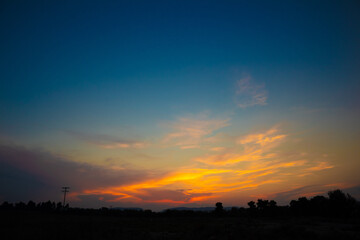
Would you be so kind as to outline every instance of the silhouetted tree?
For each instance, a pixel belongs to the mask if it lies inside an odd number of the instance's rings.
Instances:
[[[256,204],[254,201],[251,201],[247,203],[249,207],[249,209],[247,209],[247,212],[249,217],[253,217],[257,215],[257,211]]]
[[[348,216],[352,214],[355,210],[356,206],[356,201],[350,194],[346,194],[341,191],[342,190],[336,189],[338,190],[330,191],[328,192],[329,200],[329,204],[334,216],[340,217],[341,216]]]
[[[223,206],[221,202],[217,202],[215,205],[216,206],[215,210],[215,214],[219,216],[224,214],[224,211]]]
[[[13,209],[13,204],[11,203],[9,203],[6,201],[2,203],[1,208],[1,209],[5,210],[9,210]]]
[[[43,211],[50,211],[55,210],[56,206],[55,202],[47,201],[48,202],[43,202],[37,205],[37,208],[41,209]]]
[[[26,210],[26,206],[28,206],[26,204],[22,202],[19,202],[15,204],[15,208],[20,211],[22,211]]]
[[[326,197],[322,196],[316,196],[310,199],[310,201],[309,206],[310,204],[310,210],[311,215],[324,216],[329,215],[328,211],[329,207],[329,201]]]
[[[258,199],[257,204],[256,204],[258,209],[261,211],[267,208],[269,204],[269,201],[267,200]]]
[[[337,189],[337,190],[330,191],[328,192],[329,200],[333,202],[341,203],[343,204],[347,202],[347,197],[341,190]]]
[[[276,214],[277,204],[274,200],[266,200],[258,199],[257,203],[256,204],[258,212],[263,215],[274,215]]]
[[[61,208],[63,207],[61,202],[58,202],[56,205],[56,209],[59,210],[63,209]]]
[[[35,202],[31,201],[29,201],[27,205],[27,209],[30,210],[35,210],[36,206]]]
[[[251,201],[247,203],[250,209],[256,209],[256,206],[254,201]]]
[[[299,200],[292,200],[290,203],[290,208],[292,213],[296,215],[307,215],[309,212],[309,200],[305,197],[301,197],[297,199]]]
[[[216,208],[215,210],[218,212],[222,212],[223,210],[223,206],[221,202],[218,202],[215,204]]]
[[[277,206],[277,205],[276,201],[272,200],[269,202],[269,207],[272,208],[278,207]]]

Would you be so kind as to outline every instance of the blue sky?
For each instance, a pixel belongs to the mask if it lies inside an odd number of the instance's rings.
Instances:
[[[30,151],[43,151],[66,158],[70,162],[104,165],[104,158],[128,162],[148,173],[154,170],[143,156],[153,159],[157,171],[171,172],[168,166],[179,167],[180,158],[187,164],[221,145],[224,151],[234,151],[231,144],[241,143],[237,138],[263,133],[262,137],[275,134],[301,138],[307,143],[315,140],[313,154],[331,145],[329,138],[335,138],[334,158],[326,166],[339,166],[343,152],[348,152],[351,164],[345,165],[345,171],[359,164],[359,152],[355,149],[359,132],[360,48],[360,4],[356,1],[167,1],[67,1],[63,2],[23,1],[2,1],[0,9],[0,74],[0,135],[2,144],[23,147]],[[353,179],[338,178],[336,182],[340,186],[353,187],[356,177],[350,173]],[[325,173],[309,183],[323,185],[331,179]],[[284,183],[283,188],[257,189],[270,194],[287,190]],[[223,136],[217,146],[210,146],[208,137]],[[166,185],[161,190],[174,190],[174,186]],[[245,192],[242,196],[246,199],[252,195]],[[283,152],[292,147],[285,144]],[[227,200],[232,196],[219,195]],[[3,157],[2,161],[11,164]]]

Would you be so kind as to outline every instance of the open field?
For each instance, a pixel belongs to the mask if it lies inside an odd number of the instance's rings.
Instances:
[[[120,216],[94,215],[81,215],[73,214],[29,212],[19,213],[1,213],[0,231],[2,236],[9,236],[5,239],[99,239],[202,239],[302,239],[360,239],[360,224],[359,219],[344,219],[305,217],[287,217],[279,218],[261,217],[257,218],[237,217],[193,216],[155,216],[132,216],[128,217]]]

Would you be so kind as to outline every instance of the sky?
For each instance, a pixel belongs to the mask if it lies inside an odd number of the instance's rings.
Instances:
[[[208,207],[220,201],[226,206],[246,206],[247,202],[258,199],[273,199],[283,205],[301,196],[325,195],[328,191],[340,188],[360,199],[360,53],[360,1],[102,1],[7,1],[0,2],[0,137],[0,201],[62,201],[61,187],[69,186],[70,190],[67,200],[72,207],[140,207],[146,209],[159,210],[174,207]]]

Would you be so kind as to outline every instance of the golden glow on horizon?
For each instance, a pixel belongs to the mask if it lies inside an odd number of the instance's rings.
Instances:
[[[185,166],[180,168],[165,175],[160,176],[130,184],[126,184],[118,186],[84,190],[83,192],[73,193],[73,197],[80,195],[109,195],[114,197],[106,201],[112,202],[123,201],[129,202],[164,203],[175,205],[190,203],[212,201],[213,198],[220,199],[228,194],[235,194],[242,191],[248,191],[267,184],[267,189],[277,189],[276,186],[286,186],[290,175],[293,178],[300,178],[315,172],[333,168],[331,164],[325,161],[312,161],[303,158],[308,154],[301,153],[297,154],[296,158],[283,155],[279,148],[285,141],[288,135],[282,134],[278,134],[279,130],[275,127],[262,133],[254,134],[250,134],[235,141],[235,147],[228,148],[211,146],[207,147],[210,151],[214,149],[213,154],[193,158],[189,167]],[[185,145],[180,144],[178,148],[183,149]],[[197,144],[201,144],[198,140]]]

